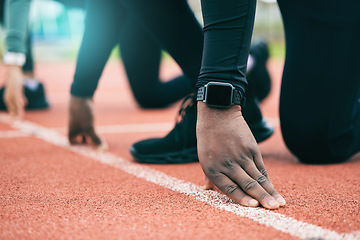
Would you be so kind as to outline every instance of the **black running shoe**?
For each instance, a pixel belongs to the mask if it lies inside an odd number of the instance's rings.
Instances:
[[[146,163],[156,163],[160,164],[179,163],[185,163],[198,161],[197,151],[196,130],[197,106],[194,93],[185,98],[181,106],[175,126],[169,134],[163,138],[154,138],[141,141],[134,144],[130,149],[131,154],[137,162]]]
[[[264,118],[259,121],[254,123],[248,124],[249,127],[252,132],[253,135],[258,143],[262,142],[269,138],[274,132],[274,128],[266,122]]]
[[[134,144],[129,150],[136,161],[141,163],[164,164],[186,163],[198,161],[196,133],[197,105],[195,95],[193,94],[184,99],[179,112],[179,117],[173,130],[163,138],[154,138],[140,141]],[[270,137],[273,133],[273,128],[264,121],[266,120],[262,119],[254,123],[248,124],[257,142],[261,142]]]
[[[269,51],[268,46],[266,42],[262,40],[258,40],[258,41],[252,44],[250,48],[250,54],[254,59],[254,65],[252,69],[247,73],[247,78],[249,83],[253,84],[254,93],[258,100],[260,102],[266,98],[269,93],[271,89],[271,79],[268,70],[267,71],[266,63],[269,57]]]

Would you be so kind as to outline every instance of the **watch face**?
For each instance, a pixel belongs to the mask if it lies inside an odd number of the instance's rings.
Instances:
[[[223,107],[228,107],[231,105],[232,101],[232,95],[233,87],[229,84],[230,85],[224,84],[211,84],[209,83],[207,87],[206,98],[206,103],[209,105]]]

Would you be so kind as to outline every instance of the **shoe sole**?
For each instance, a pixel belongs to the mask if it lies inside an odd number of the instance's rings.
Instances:
[[[273,128],[269,128],[267,129],[263,129],[263,132],[259,133],[258,133],[255,135],[254,136],[258,144],[259,143],[260,143],[264,141],[270,137],[274,133],[274,129]]]
[[[134,147],[130,147],[130,152],[134,158],[136,162],[142,163],[157,164],[176,164],[185,163],[196,162],[198,161],[197,148],[195,147],[176,152],[161,154],[139,154]]]
[[[262,120],[254,124],[249,124],[249,126],[257,142],[258,143],[262,142],[269,138],[274,132],[274,128],[270,125],[268,125],[264,118]]]

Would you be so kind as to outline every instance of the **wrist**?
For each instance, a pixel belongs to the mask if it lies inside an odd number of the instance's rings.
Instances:
[[[92,98],[88,98],[80,97],[72,95],[70,97],[70,109],[77,109],[76,112],[80,108],[84,106],[88,106],[91,105],[90,108],[92,105],[93,103]]]
[[[22,67],[25,63],[26,59],[26,57],[24,53],[12,52],[5,52],[3,55],[3,62],[5,65],[14,66]]]
[[[231,106],[228,108],[214,108],[210,106],[208,106],[205,102],[199,101],[198,102],[198,111],[216,112],[241,112],[241,106],[235,104]]]
[[[71,94],[70,97],[70,98],[75,100],[76,101],[88,101],[88,100],[92,101],[92,97],[84,97]]]
[[[22,67],[17,65],[6,65],[6,69],[9,71],[22,71]]]
[[[197,92],[197,101],[201,101],[205,103],[210,107],[217,108],[230,108],[233,104],[243,106],[245,103],[245,99],[243,91],[235,88],[231,83],[223,82],[217,82],[211,81],[203,86],[199,85]]]
[[[21,87],[24,83],[24,76],[22,70],[23,69],[19,66],[11,65],[7,65],[5,69],[6,74],[5,75],[5,83],[8,87],[9,85],[14,86],[21,85]]]
[[[219,121],[226,119],[230,120],[231,119],[235,118],[242,117],[241,106],[239,105],[232,105],[231,107],[227,108],[213,108],[207,105],[206,103],[199,101],[197,106],[198,110],[198,122],[208,122],[212,120]]]

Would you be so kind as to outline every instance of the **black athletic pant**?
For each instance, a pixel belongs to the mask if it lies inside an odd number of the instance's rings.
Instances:
[[[159,79],[159,72],[162,55],[162,52],[159,44],[155,41],[153,37],[148,34],[140,24],[129,16],[126,20],[124,28],[120,37],[120,51],[122,59],[133,94],[138,104],[144,108],[156,108],[165,107],[172,103],[177,101],[190,93],[194,90],[194,83],[182,75],[165,82]]]
[[[151,1],[137,0],[100,1],[94,0],[88,0],[86,24],[83,40],[79,53],[74,81],[72,85],[71,94],[80,97],[92,97],[106,62],[114,46],[120,41],[121,54],[133,93],[139,104],[143,107],[163,107],[182,98],[193,91],[199,72],[201,60],[203,35],[202,30],[185,0],[166,1],[162,0]],[[184,75],[165,83],[159,80],[159,68],[161,53],[161,49],[167,50],[182,68]],[[177,91],[167,91],[172,89]]]
[[[344,161],[360,150],[360,19],[360,0],[306,0],[302,1],[290,0],[278,0],[284,22],[286,38],[286,57],[281,90],[280,107],[280,116],[282,133],[287,147],[302,161],[308,163],[330,163]]]

